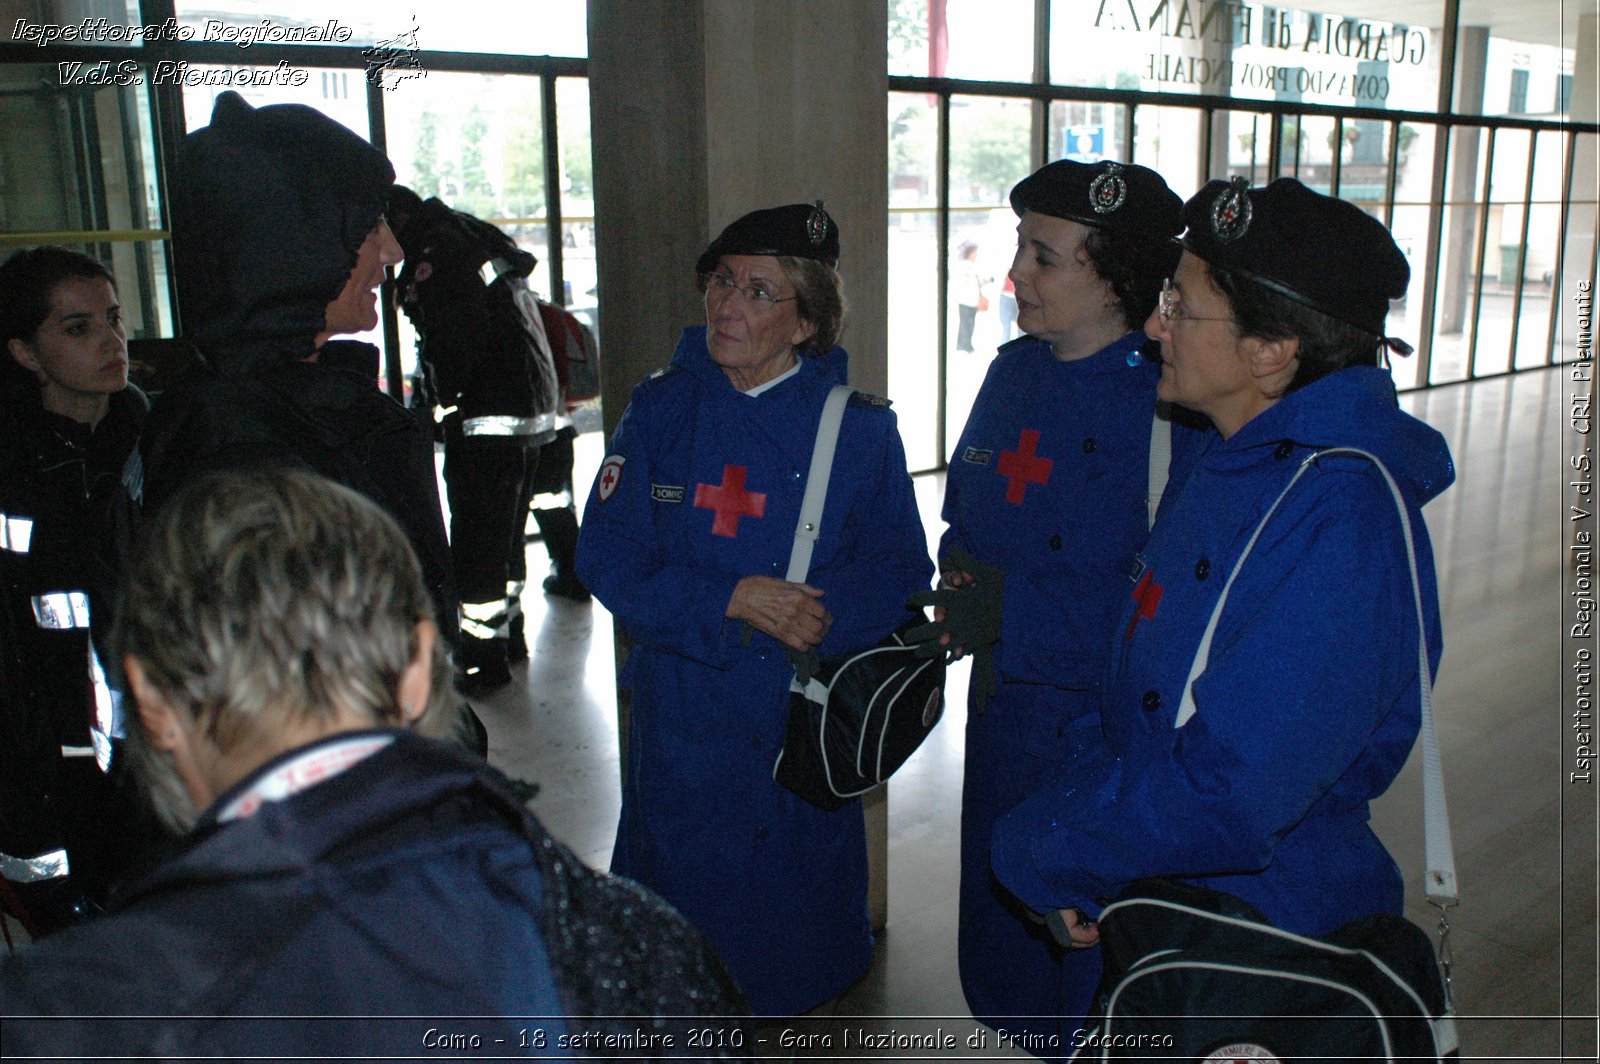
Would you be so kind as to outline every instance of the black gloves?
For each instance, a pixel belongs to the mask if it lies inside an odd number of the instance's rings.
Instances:
[[[971,684],[974,705],[980,714],[997,687],[993,664],[993,647],[1000,638],[1003,602],[1004,571],[996,566],[978,561],[959,548],[953,548],[946,558],[945,570],[963,572],[973,577],[972,582],[958,587],[945,587],[912,595],[907,601],[908,608],[932,607],[944,609],[944,618],[921,625],[907,632],[907,640],[922,643],[922,653],[929,657],[948,651],[960,650],[973,656]]]

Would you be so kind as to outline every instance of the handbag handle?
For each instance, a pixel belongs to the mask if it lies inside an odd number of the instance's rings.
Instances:
[[[820,534],[820,523],[845,408],[855,389],[847,385],[834,385],[825,401],[820,419],[789,563],[785,579],[795,583],[803,582],[807,577],[815,544]]]
[[[1426,629],[1413,530],[1405,500],[1390,472],[1377,456],[1357,448],[1339,447],[1318,451],[1305,459],[1255,529],[1234,566],[1208,621],[1185,683],[1183,695],[1174,727],[1182,727],[1197,713],[1192,691],[1193,682],[1206,669],[1212,640],[1231,586],[1266,524],[1303,473],[1323,455],[1349,455],[1371,460],[1381,474],[1397,508],[1404,534],[1419,631],[1419,686],[1421,717],[1425,859],[1425,897],[1442,910],[1458,903],[1458,892],[1455,865],[1434,716]],[[1441,916],[1441,959],[1447,950],[1448,925]]]

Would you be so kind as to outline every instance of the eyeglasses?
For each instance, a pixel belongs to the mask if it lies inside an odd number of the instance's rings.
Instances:
[[[1233,318],[1200,317],[1189,314],[1184,310],[1172,285],[1172,281],[1169,277],[1163,283],[1158,304],[1158,314],[1163,328],[1169,328],[1174,321],[1204,321],[1235,322]]]
[[[732,276],[719,272],[709,272],[701,274],[705,295],[708,300],[714,295],[721,296],[736,291],[742,294],[747,303],[758,310],[765,310],[782,303],[797,300],[799,295],[781,298],[773,295],[765,286],[758,284],[740,286]]]

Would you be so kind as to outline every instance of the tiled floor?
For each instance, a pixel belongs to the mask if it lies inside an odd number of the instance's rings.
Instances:
[[[1404,406],[1445,432],[1456,458],[1459,482],[1425,513],[1438,555],[1446,647],[1436,697],[1463,901],[1452,917],[1456,990],[1468,1058],[1595,1060],[1596,963],[1596,791],[1564,782],[1572,747],[1561,701],[1567,513],[1561,491],[1569,453],[1562,373],[1546,370],[1403,397]],[[965,667],[955,668],[947,719],[890,786],[889,917],[870,975],[841,999],[831,1027],[955,1034],[958,1045],[937,1059],[1021,1057],[990,1038],[982,1049],[965,1046],[975,1027],[967,1016],[956,977],[955,921]],[[619,802],[611,621],[603,609],[534,595],[526,602],[537,643],[528,673],[484,704],[493,760],[510,773],[542,785],[533,806],[551,829],[595,864],[607,862]],[[1428,928],[1436,922],[1421,897],[1420,782],[1416,757],[1374,810],[1375,825],[1409,877],[1410,915]],[[936,537],[940,478],[925,477],[917,485],[931,541]],[[580,447],[580,487],[600,459],[598,436],[585,436]],[[540,572],[545,561],[535,545],[530,569]]]

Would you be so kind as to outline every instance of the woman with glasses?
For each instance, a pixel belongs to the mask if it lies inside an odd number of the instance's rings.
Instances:
[[[1182,259],[1146,327],[1161,344],[1160,397],[1207,416],[1216,430],[1180,492],[1165,508],[1136,565],[1150,593],[1125,605],[1118,621],[1114,672],[1103,711],[1103,736],[1076,760],[1071,776],[1022,805],[995,828],[994,863],[999,879],[1032,911],[1060,913],[1060,926],[1075,945],[1093,944],[1100,907],[1133,880],[1162,875],[1238,895],[1286,931],[1317,936],[1366,913],[1402,911],[1402,876],[1368,823],[1368,803],[1389,788],[1420,729],[1419,629],[1426,630],[1429,669],[1436,669],[1441,645],[1434,569],[1420,507],[1453,483],[1453,466],[1443,437],[1399,409],[1383,355],[1411,349],[1384,334],[1389,302],[1405,294],[1409,265],[1385,227],[1354,205],[1319,194],[1286,177],[1258,190],[1236,178],[1209,183],[1185,205]],[[1191,667],[1226,584],[1227,593],[1202,671],[1189,683]],[[1413,589],[1405,523],[1414,538],[1419,585]],[[1405,524],[1382,471],[1385,467],[1404,500]],[[1356,448],[1376,458],[1322,452]]]
[[[758,1015],[798,1014],[836,996],[867,970],[871,953],[863,815],[859,802],[825,813],[773,781],[773,764],[784,742],[794,657],[814,652],[826,656],[871,644],[907,620],[906,597],[928,587],[932,569],[894,416],[883,399],[857,394],[846,409],[821,532],[805,584],[784,580],[823,402],[844,378],[845,354],[836,344],[844,316],[837,226],[818,202],[758,210],[733,222],[707,247],[697,263],[707,325],[686,329],[669,364],[636,387],[591,491],[579,540],[578,575],[634,640],[620,683],[632,691],[621,814],[612,868],[657,890],[704,930],[722,952]]]
[[[962,813],[959,955],[963,991],[975,1017],[993,1026],[1036,1035],[1041,1048],[1064,1048],[1072,1023],[1048,1017],[1085,1010],[1099,971],[1090,958],[1066,958],[1044,929],[993,878],[989,854],[994,822],[1035,791],[1058,780],[1080,744],[1079,731],[1096,731],[1113,619],[1135,588],[1127,576],[1149,529],[1152,463],[1160,493],[1168,466],[1161,456],[1172,426],[1155,416],[1158,375],[1153,344],[1141,328],[1176,260],[1181,202],[1156,172],[1138,165],[1062,161],[1049,164],[1015,186],[1009,199],[1019,218],[1017,248],[1011,270],[1022,337],[1000,348],[949,462],[939,560],[944,588],[931,596],[953,649],[975,654],[968,707]],[[1199,434],[1180,428],[1172,441],[1180,463]]]

